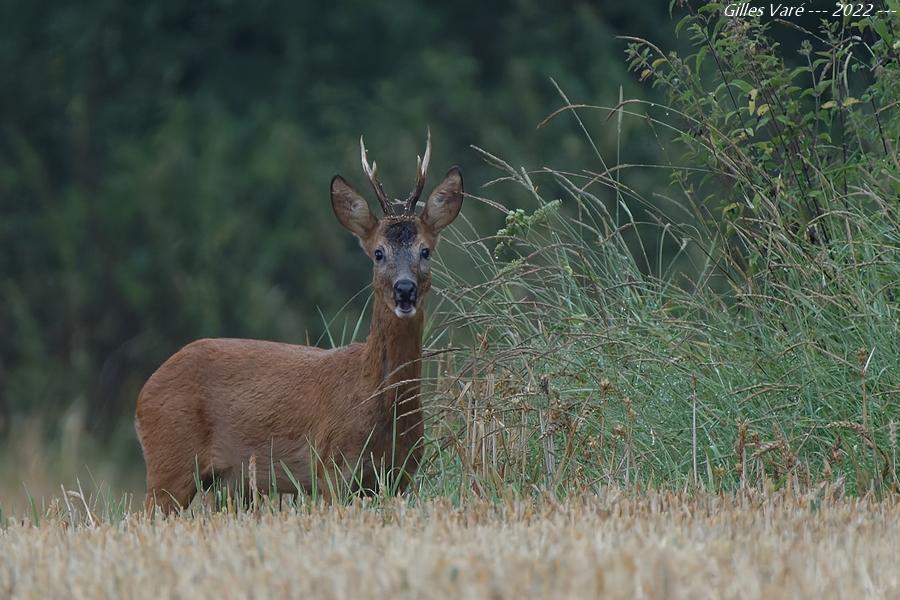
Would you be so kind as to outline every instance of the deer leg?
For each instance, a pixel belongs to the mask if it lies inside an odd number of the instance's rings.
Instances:
[[[164,515],[168,515],[179,509],[187,508],[197,491],[193,473],[189,471],[184,473],[175,472],[170,474],[162,475],[151,472],[148,473],[147,490],[145,505],[148,514],[152,514],[154,507],[158,507]]]
[[[321,499],[326,506],[334,503],[338,484],[336,480],[336,469],[328,468],[325,465],[319,464],[316,470],[316,488],[315,490],[316,500]]]
[[[208,463],[205,458],[198,456],[196,461],[192,460],[188,462],[177,461],[159,463],[155,461],[148,461],[147,480],[147,495],[144,506],[151,512],[155,505],[166,515],[188,506],[198,491],[197,485],[198,480],[202,486],[210,485],[213,480],[212,469],[208,467],[199,467]]]

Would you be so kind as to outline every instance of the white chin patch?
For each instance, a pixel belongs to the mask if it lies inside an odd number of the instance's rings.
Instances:
[[[416,313],[416,307],[414,306],[407,311],[400,310],[400,307],[395,307],[394,309],[395,315],[399,318],[408,318],[413,317]]]

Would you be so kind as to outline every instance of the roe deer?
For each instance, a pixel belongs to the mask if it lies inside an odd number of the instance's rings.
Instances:
[[[157,506],[166,513],[188,505],[197,491],[197,482],[208,486],[215,476],[233,484],[243,477],[252,456],[257,463],[258,487],[265,490],[274,482],[279,490],[294,490],[294,480],[307,492],[315,488],[329,497],[329,481],[355,476],[357,490],[374,492],[385,473],[400,491],[407,486],[421,459],[424,429],[419,398],[424,314],[421,306],[431,285],[431,256],[441,231],[459,215],[463,200],[463,179],[460,169],[453,166],[416,215],[416,206],[424,185],[431,152],[430,131],[424,156],[417,161],[416,184],[406,201],[390,201],[377,177],[375,163],[369,166],[362,137],[360,143],[362,166],[386,216],[379,220],[372,214],[365,199],[337,174],[331,181],[331,204],[339,222],[357,237],[364,251],[373,261],[373,308],[370,332],[365,342],[329,349],[244,339],[204,339],[191,343],[169,358],[147,381],[138,397],[135,424],[147,467],[147,509]]]

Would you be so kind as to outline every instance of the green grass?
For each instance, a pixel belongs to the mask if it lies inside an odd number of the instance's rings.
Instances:
[[[621,140],[623,119],[637,119],[655,132],[672,161],[663,165],[631,165],[598,152],[582,170],[515,168],[487,151],[476,149],[499,173],[486,193],[496,202],[523,189],[533,200],[533,209],[506,211],[506,227],[491,236],[460,225],[449,241],[469,262],[462,275],[443,271],[438,323],[431,330],[432,347],[464,346],[440,357],[432,373],[438,395],[431,407],[434,463],[435,494],[458,490],[548,489],[560,494],[614,483],[730,490],[748,486],[807,488],[822,480],[838,482],[854,493],[899,491],[896,429],[900,418],[900,160],[892,150],[900,140],[898,107],[885,101],[900,94],[900,69],[891,45],[863,23],[827,24],[802,53],[808,66],[793,67],[759,21],[727,28],[714,16],[692,14],[681,25],[698,44],[697,54],[683,58],[636,39],[628,51],[633,69],[670,93],[667,107],[631,100],[612,107],[576,105],[560,91],[564,105],[550,119],[569,118],[592,141],[610,132],[588,130],[580,115],[599,110]],[[673,183],[669,196],[642,197],[627,184],[649,168],[669,170]],[[850,32],[861,32],[872,52],[863,55]],[[841,78],[850,66],[861,75]]]
[[[476,244],[460,238],[485,278],[475,287],[448,274],[444,282],[443,327],[469,330],[474,349],[456,352],[455,363],[443,362],[440,370],[461,375],[434,407],[438,415],[429,431],[446,427],[438,441],[445,447],[464,447],[481,474],[504,471],[503,481],[565,490],[602,484],[639,482],[657,485],[698,484],[710,490],[731,489],[769,479],[777,485],[807,485],[822,478],[846,478],[849,488],[859,491],[897,485],[896,423],[900,420],[900,337],[897,333],[897,306],[886,301],[878,281],[900,276],[900,262],[886,240],[899,223],[876,223],[861,206],[853,216],[859,233],[852,247],[832,245],[833,259],[821,250],[816,262],[784,265],[784,277],[797,283],[754,290],[753,280],[724,292],[716,290],[713,262],[687,290],[665,274],[645,272],[601,202],[572,184],[568,175],[550,172],[567,186],[580,218],[560,211],[559,204],[538,199],[540,206],[532,215],[511,214],[510,221],[527,221],[513,242],[502,236]],[[703,259],[714,252],[710,242],[686,237],[684,253]],[[496,260],[493,243],[516,247],[516,259]],[[519,185],[532,186],[527,176],[510,169],[509,177]],[[861,257],[890,254],[882,263]]]

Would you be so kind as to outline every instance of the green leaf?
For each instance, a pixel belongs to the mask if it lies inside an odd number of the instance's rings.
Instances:
[[[754,87],[749,83],[743,80],[739,79],[734,79],[731,83],[740,89],[744,94],[750,94]]]
[[[875,19],[870,22],[872,27],[878,34],[886,43],[890,43],[890,39],[891,37],[889,32],[888,27],[885,21],[880,19]]]
[[[700,69],[706,56],[708,52],[708,47],[703,45],[697,53],[695,60],[695,73],[698,77],[700,74]]]
[[[794,125],[790,118],[783,114],[775,115],[775,120],[780,123],[786,126],[786,127],[790,127]]]
[[[797,67],[792,70],[789,75],[789,79],[793,80],[795,78],[800,75],[807,73],[810,70],[805,66],[800,66],[802,67]]]

